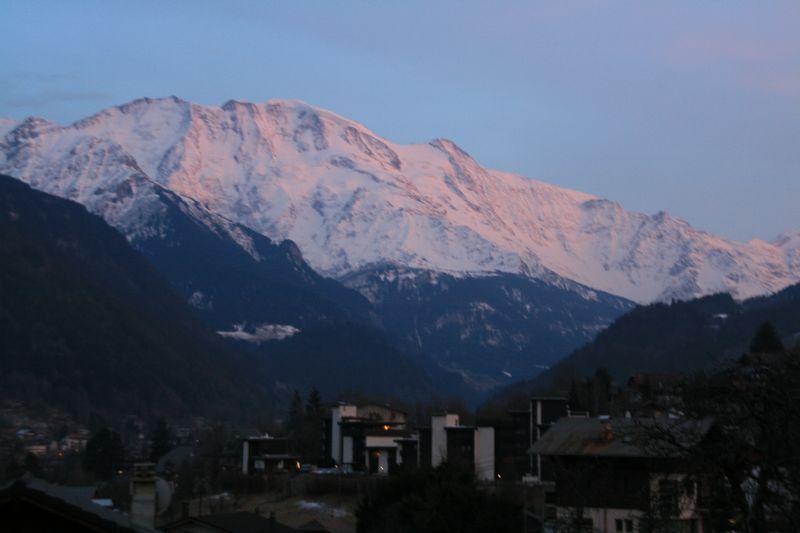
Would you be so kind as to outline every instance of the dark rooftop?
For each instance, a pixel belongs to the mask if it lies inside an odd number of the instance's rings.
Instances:
[[[169,465],[174,469],[178,469],[183,466],[186,462],[191,460],[194,456],[193,449],[188,446],[178,446],[174,447],[159,459],[156,466],[156,472],[163,473]]]
[[[327,533],[328,529],[322,524],[318,520],[313,520],[299,527],[298,530],[303,531],[315,532],[320,533]]]
[[[0,487],[0,505],[4,502],[11,502],[21,499],[33,502],[45,513],[52,513],[62,518],[65,523],[64,529],[68,529],[68,524],[81,524],[91,531],[146,532],[156,531],[133,523],[129,515],[107,509],[92,502],[88,490],[52,484],[26,475],[20,478]]]
[[[299,530],[267,518],[252,512],[240,511],[238,512],[223,513],[186,518],[163,528],[167,531],[192,523],[208,526],[220,532],[229,533],[293,533]]]
[[[706,436],[713,423],[711,419],[694,420],[663,418],[651,418],[633,419],[625,418],[604,420],[596,418],[561,418],[530,448],[528,453],[553,456],[597,456],[620,457],[679,457],[684,449],[694,446]],[[668,434],[677,440],[677,444],[670,444],[667,439],[659,439],[658,435]]]

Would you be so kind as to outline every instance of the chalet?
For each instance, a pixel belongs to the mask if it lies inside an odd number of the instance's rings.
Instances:
[[[242,440],[242,473],[246,474],[253,473],[287,472],[297,472],[300,468],[300,457],[288,453],[288,442],[286,438],[278,438],[265,435],[249,437]]]
[[[710,420],[695,421],[665,418],[633,419],[594,418],[561,418],[531,448],[530,452],[549,462],[553,470],[555,482],[555,492],[550,515],[557,527],[575,527],[604,532],[641,531],[668,526],[671,530],[702,533],[703,529],[700,508],[698,480],[687,467],[682,451],[695,445],[707,436],[712,424]],[[672,439],[662,439],[655,436],[668,434]]]

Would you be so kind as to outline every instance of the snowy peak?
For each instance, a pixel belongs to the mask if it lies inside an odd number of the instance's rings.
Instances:
[[[783,233],[774,241],[773,245],[778,247],[783,253],[784,259],[790,270],[800,271],[800,230],[788,231]],[[758,240],[758,244],[766,248],[770,246]]]
[[[0,137],[4,136],[7,133],[16,127],[19,124],[16,120],[8,118],[0,118]]]
[[[450,140],[437,139],[428,144],[400,145],[388,141],[354,121],[296,100],[272,100],[259,104],[230,100],[220,107],[198,105],[173,97],[158,99],[144,98],[105,110],[65,128],[36,118],[17,123],[0,122],[0,170],[31,181],[34,186],[81,201],[113,220],[134,216],[137,207],[131,201],[125,209],[118,208],[117,189],[134,177],[196,201],[199,208],[244,225],[277,241],[290,239],[298,244],[308,262],[321,273],[342,279],[378,265],[445,272],[457,276],[479,276],[505,271],[549,281],[569,280],[641,302],[687,298],[723,290],[742,298],[777,290],[800,279],[798,232],[786,234],[774,242],[732,242],[697,230],[664,212],[650,216],[626,211],[615,202],[484,167]]]

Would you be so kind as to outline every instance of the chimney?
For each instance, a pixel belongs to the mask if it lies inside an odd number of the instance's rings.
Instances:
[[[132,498],[131,507],[131,519],[135,524],[150,528],[155,528],[155,522],[157,501],[155,467],[155,463],[135,463],[134,468],[133,475],[131,479],[131,494]]]

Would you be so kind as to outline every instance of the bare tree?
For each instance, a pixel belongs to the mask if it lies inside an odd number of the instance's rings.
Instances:
[[[796,348],[792,353],[750,354],[721,370],[696,374],[685,381],[681,387],[682,409],[685,419],[698,420],[712,418],[715,422],[711,432],[697,443],[680,432],[690,427],[679,423],[654,425],[643,429],[650,447],[670,447],[685,455],[687,469],[695,473],[698,484],[698,502],[712,528],[719,531],[732,530],[747,532],[774,531],[800,531],[800,382],[800,354]]]

